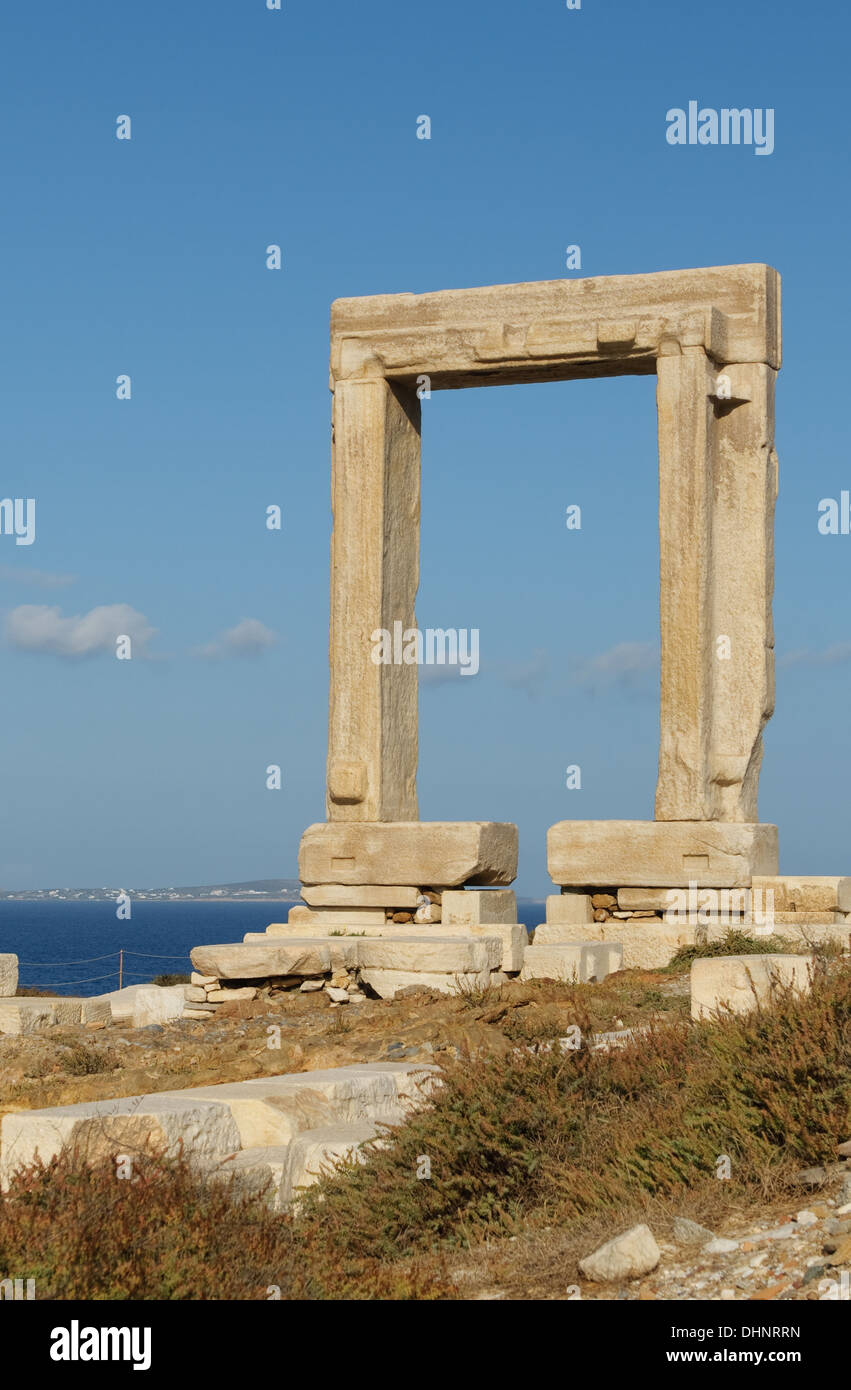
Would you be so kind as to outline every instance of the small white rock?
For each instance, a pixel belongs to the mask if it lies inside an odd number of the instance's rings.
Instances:
[[[579,1268],[584,1277],[599,1282],[637,1278],[654,1270],[660,1261],[660,1251],[652,1232],[646,1224],[639,1224],[603,1245],[580,1262]]]
[[[299,992],[314,992],[324,989],[325,981],[321,979],[307,979],[303,981],[299,988]]]
[[[326,992],[333,1003],[339,1004],[348,1003],[349,999],[348,992],[344,989],[334,987],[330,985],[326,987]]]
[[[796,1213],[795,1219],[798,1225],[803,1227],[817,1224],[819,1219],[815,1213],[808,1209],[804,1209]]]

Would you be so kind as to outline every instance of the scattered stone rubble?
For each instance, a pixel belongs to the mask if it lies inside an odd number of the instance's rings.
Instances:
[[[810,1190],[810,1205],[786,1212],[778,1222],[776,1209],[755,1225],[739,1220],[737,1229],[723,1237],[687,1218],[675,1218],[668,1239],[656,1236],[648,1225],[638,1225],[606,1242],[579,1261],[580,1274],[588,1283],[582,1289],[582,1298],[610,1297],[645,1300],[780,1301],[798,1300],[851,1301],[851,1162],[840,1161],[824,1168],[809,1169],[798,1175],[799,1187]],[[851,1142],[839,1146],[839,1160],[851,1155]]]
[[[304,889],[311,901],[291,907],[286,923],[271,923],[264,933],[246,933],[242,943],[197,947],[191,953],[195,972],[186,991],[186,1016],[196,1018],[235,998],[253,999],[261,985],[308,990],[324,987],[334,1004],[358,1003],[367,997],[394,998],[401,991],[416,986],[450,994],[495,988],[512,978],[586,982],[600,979],[622,967],[622,950],[615,944],[572,940],[549,945],[530,944],[526,927],[517,921],[516,897],[512,890],[441,890],[379,885],[327,885]],[[356,900],[345,906],[342,900],[349,895]]]

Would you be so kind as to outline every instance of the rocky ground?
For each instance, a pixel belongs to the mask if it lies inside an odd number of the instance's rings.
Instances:
[[[0,1037],[0,1113],[343,1065],[358,1061],[440,1059],[507,1050],[564,1036],[577,1024],[600,1035],[688,1014],[688,973],[627,971],[596,985],[573,987],[546,982],[512,983],[489,996],[454,998],[421,992],[391,1001],[371,1000],[336,1008],[324,992],[267,991],[257,1002],[225,1005],[210,1021],[178,1020],[141,1029],[112,1025],[57,1027],[35,1036]],[[784,1198],[736,1208],[723,1203],[708,1211],[653,1205],[643,1212],[609,1214],[570,1239],[557,1230],[539,1229],[471,1251],[452,1274],[462,1294],[470,1298],[778,1300],[851,1298],[851,1161],[840,1155],[834,1167],[799,1174],[800,1201]],[[577,1274],[578,1263],[628,1226],[631,1219],[649,1226],[656,1253],[630,1266],[630,1251],[619,1266],[617,1250],[603,1282]]]

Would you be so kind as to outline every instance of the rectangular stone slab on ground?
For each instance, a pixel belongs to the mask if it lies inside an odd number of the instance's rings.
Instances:
[[[427,1064],[377,1063],[290,1074],[170,1092],[164,1094],[214,1102],[227,1106],[237,1126],[243,1148],[288,1143],[297,1133],[320,1126],[371,1119],[389,1123],[399,1123],[415,1101],[425,1097],[437,1069]]]
[[[54,1025],[56,1021],[56,1009],[54,1000],[29,997],[22,997],[10,999],[0,999],[0,1034],[11,1035],[29,1035]]]
[[[239,1132],[228,1108],[184,1093],[87,1102],[63,1107],[6,1114],[0,1126],[0,1188],[6,1191],[15,1168],[32,1162],[37,1156],[44,1162],[70,1148],[92,1162],[121,1153],[186,1153],[190,1161],[203,1166],[222,1159],[240,1147]]]
[[[734,1013],[747,1013],[759,1006],[769,1005],[774,991],[789,989],[802,994],[810,992],[813,974],[813,957],[805,955],[768,954],[705,958],[694,960],[691,967],[691,1015],[693,1019],[703,1019],[727,1008]]]
[[[23,1035],[36,1033],[56,1024],[65,1026],[81,1024],[106,1023],[112,1021],[109,1001],[100,997],[78,998],[67,996],[45,997],[30,997],[24,996],[11,999],[0,999],[0,1034]]]
[[[555,883],[580,887],[609,884],[627,887],[687,887],[693,881],[700,887],[749,887],[753,876],[773,873],[777,867],[777,827],[766,823],[697,821],[562,821],[549,828],[547,839],[548,870]]]
[[[323,1174],[359,1155],[367,1144],[380,1139],[380,1126],[368,1120],[323,1126],[298,1133],[288,1143],[244,1148],[223,1164],[214,1176],[230,1185],[236,1196],[264,1195],[267,1207],[273,1212],[284,1212],[295,1201],[302,1190],[316,1183]]]
[[[421,883],[449,887],[464,884],[509,885],[517,874],[518,834],[516,824],[487,822],[336,822],[312,824],[303,834],[299,852],[299,875],[303,884],[337,882],[348,885]]]

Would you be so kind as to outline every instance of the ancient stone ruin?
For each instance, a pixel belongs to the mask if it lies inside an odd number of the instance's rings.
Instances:
[[[325,821],[304,831],[298,856],[304,901],[281,923],[235,947],[199,949],[195,963],[209,980],[247,978],[248,954],[325,950],[342,999],[364,987],[387,997],[415,981],[446,989],[516,975],[590,978],[623,965],[664,964],[679,946],[727,930],[731,918],[770,931],[771,912],[790,934],[847,936],[851,880],[779,879],[777,827],[759,822],[757,800],[763,729],[774,708],[773,517],[777,486],[773,392],[781,362],[780,279],[771,267],[756,264],[338,300],[330,316],[333,424],[329,738]],[[532,946],[516,918],[517,827],[508,823],[419,821],[417,799],[417,664],[373,660],[375,631],[414,631],[419,569],[421,387],[432,390],[655,373],[658,411],[661,653],[660,750],[653,821],[561,821],[548,832],[548,869],[560,893],[551,895]]]

